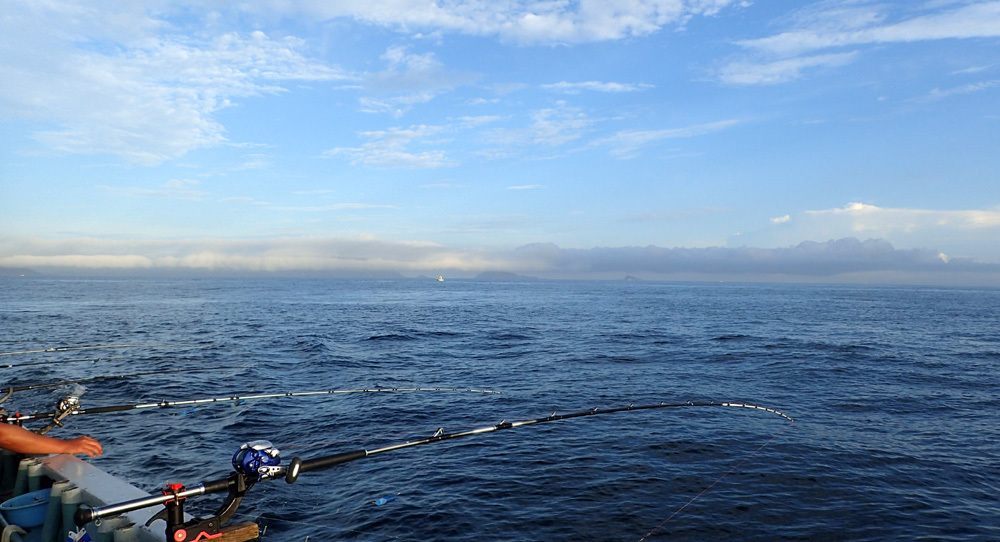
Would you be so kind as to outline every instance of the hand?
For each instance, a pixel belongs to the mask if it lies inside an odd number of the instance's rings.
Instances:
[[[65,453],[76,454],[85,454],[91,457],[99,457],[104,449],[98,441],[88,436],[83,436],[65,441],[67,448]]]

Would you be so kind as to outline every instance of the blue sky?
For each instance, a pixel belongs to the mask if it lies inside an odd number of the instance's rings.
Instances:
[[[624,0],[560,1],[293,0],[249,2],[124,1],[112,3],[4,0],[0,25],[0,266],[37,268],[324,272],[390,270],[409,276],[505,271],[543,277],[758,278],[797,280],[885,280],[1000,284],[1000,0],[865,1]]]

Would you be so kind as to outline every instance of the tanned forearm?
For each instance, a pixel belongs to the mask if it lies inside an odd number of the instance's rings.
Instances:
[[[84,436],[66,440],[57,439],[35,433],[18,426],[0,423],[0,447],[17,453],[30,454],[50,454],[55,453],[84,454],[97,458],[102,452],[102,446],[95,440],[90,437]]]

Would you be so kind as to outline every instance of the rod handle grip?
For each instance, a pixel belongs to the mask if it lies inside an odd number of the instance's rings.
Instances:
[[[81,505],[74,514],[73,518],[76,525],[81,527],[91,522],[95,519],[95,515],[93,509],[86,505]]]

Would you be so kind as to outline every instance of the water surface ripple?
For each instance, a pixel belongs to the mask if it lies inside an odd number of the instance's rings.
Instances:
[[[268,279],[101,280],[0,277],[0,348],[5,352],[95,345],[145,345],[128,348],[73,350],[2,356],[4,384],[40,383],[102,375],[189,369],[128,379],[22,392],[4,406],[24,412],[47,411],[61,395],[78,394],[84,407],[282,391],[411,386],[502,389],[502,396],[452,392],[354,394],[252,401],[75,417],[61,435],[90,434],[104,442],[106,455],[92,462],[150,492],[169,482],[193,483],[225,476],[232,453],[246,440],[269,439],[282,449],[285,461],[400,442],[433,434],[595,407],[710,399],[755,402],[784,411],[798,420],[790,429],[781,417],[747,409],[698,408],[624,413],[546,424],[389,453],[302,476],[297,483],[263,482],[248,495],[238,517],[267,526],[263,540],[553,540],[636,541],[656,528],[649,540],[1000,540],[1000,453],[996,445],[1000,347],[1000,291],[993,289],[743,284],[433,280],[364,281]],[[657,530],[663,521],[778,433],[777,438]],[[383,507],[372,502],[387,494],[399,497]],[[202,498],[206,511],[218,500]]]

